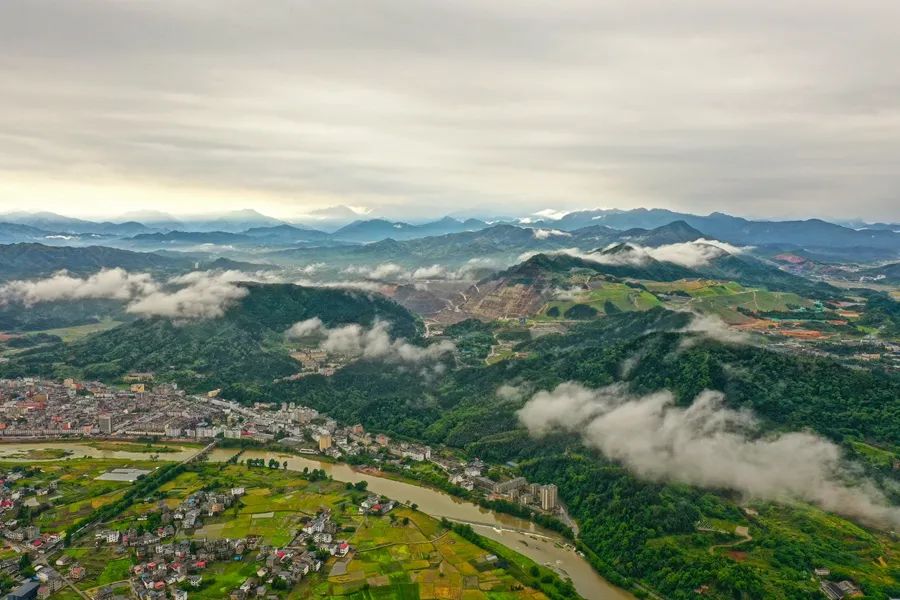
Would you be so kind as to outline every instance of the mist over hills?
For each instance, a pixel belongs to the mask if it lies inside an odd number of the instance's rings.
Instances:
[[[116,377],[132,370],[148,370],[166,374],[194,388],[216,382],[270,382],[274,378],[293,374],[297,363],[289,357],[283,345],[285,331],[296,322],[315,317],[329,327],[352,323],[371,325],[380,320],[389,323],[391,336],[414,338],[418,336],[416,317],[395,303],[379,296],[357,291],[302,287],[288,284],[239,283],[244,293],[220,317],[182,321],[164,317],[154,317],[134,319],[112,330],[95,334],[73,344],[58,343],[25,352],[8,366],[8,374],[24,369],[50,375],[70,368],[83,369],[86,377],[101,378]]]
[[[252,210],[236,211],[219,215],[177,218],[155,213],[140,213],[127,216],[147,218],[143,221],[132,218],[121,222],[96,222],[43,212],[0,215],[0,242],[36,241],[57,245],[101,242],[119,247],[174,247],[204,244],[226,244],[244,248],[376,243],[385,240],[407,241],[458,233],[472,233],[505,224],[540,231],[547,236],[578,232],[582,238],[590,231],[655,229],[676,222],[700,232],[704,237],[736,244],[758,246],[785,245],[833,256],[864,253],[876,259],[888,260],[900,256],[900,233],[890,224],[860,225],[854,228],[818,219],[783,221],[752,220],[718,213],[702,216],[662,209],[640,209],[628,210],[590,210],[569,212],[557,219],[522,218],[500,223],[473,218],[463,220],[449,217],[422,224],[376,218],[352,220],[328,231],[316,228],[316,222],[288,222],[270,217]],[[349,215],[360,216],[351,210]]]
[[[646,209],[640,208],[626,211],[611,210],[576,211],[568,214],[557,220],[545,220],[529,222],[531,226],[554,227],[565,230],[577,229],[592,224],[600,224],[619,229],[625,229],[635,227],[652,228],[676,221],[681,221],[703,232],[706,236],[736,244],[757,245],[787,243],[803,247],[835,247],[844,248],[858,246],[898,251],[898,233],[889,229],[853,229],[819,219],[784,221],[751,220],[722,213],[714,213],[704,216],[676,212],[664,209]]]
[[[886,358],[871,365],[854,357],[880,353],[900,339],[900,311],[888,292],[838,289],[825,282],[846,266],[818,263],[821,252],[783,242],[761,246],[723,241],[682,218],[649,227],[614,227],[597,219],[569,230],[557,221],[523,224],[442,220],[426,227],[371,219],[329,233],[285,223],[264,224],[233,231],[150,231],[102,240],[127,247],[25,243],[0,246],[1,376],[90,379],[118,384],[131,371],[147,371],[190,392],[217,390],[221,397],[245,403],[301,402],[334,418],[385,434],[475,456],[534,481],[554,482],[581,530],[579,543],[611,565],[623,555],[641,558],[615,567],[626,576],[646,580],[669,597],[695,595],[696,584],[657,576],[656,564],[679,564],[720,590],[729,589],[720,573],[731,561],[696,524],[711,517],[748,524],[760,546],[741,548],[758,563],[760,599],[786,586],[811,598],[810,569],[839,550],[815,550],[787,566],[767,551],[774,546],[804,553],[809,513],[828,519],[872,538],[897,521],[894,463],[871,466],[857,447],[884,454],[896,449],[897,377]],[[895,263],[848,266],[847,276],[890,282]],[[296,360],[311,346],[331,354],[328,371],[309,371]],[[842,561],[858,545],[827,532],[819,537],[839,546]],[[853,576],[871,591],[882,580],[856,571]],[[774,511],[789,515],[781,527],[767,528]],[[43,231],[29,225],[13,224],[33,236]],[[620,410],[640,418],[617,423]],[[894,252],[877,246],[866,247],[877,256]],[[844,464],[845,453],[864,467]]]
[[[105,268],[120,268],[137,271],[153,271],[174,272],[188,268],[194,262],[187,258],[167,257],[152,253],[128,251],[103,246],[67,247],[50,246],[34,243],[18,243],[7,245],[0,245],[0,278],[31,278],[44,276],[62,270],[81,275],[90,274]]]

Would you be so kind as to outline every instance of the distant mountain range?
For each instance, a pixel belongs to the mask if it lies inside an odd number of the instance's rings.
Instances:
[[[719,213],[702,216],[657,209],[575,211],[558,219],[528,220],[492,224],[482,220],[446,217],[432,222],[418,224],[380,219],[357,220],[330,232],[278,220],[248,209],[205,218],[175,219],[161,213],[141,213],[129,215],[146,221],[94,222],[45,212],[0,214],[0,243],[34,242],[59,246],[105,245],[124,249],[159,250],[201,250],[204,245],[216,252],[236,252],[232,258],[246,259],[246,253],[273,252],[273,260],[300,259],[315,251],[323,255],[350,259],[346,246],[361,246],[358,256],[402,261],[404,255],[438,259],[451,255],[485,253],[492,256],[514,252],[537,251],[574,245],[582,247],[592,236],[597,244],[628,240],[647,245],[673,243],[687,239],[686,234],[757,248],[764,254],[777,247],[782,251],[804,251],[827,260],[890,261],[900,259],[900,234],[892,224],[878,224],[856,229],[817,219],[797,221],[755,221]],[[652,241],[640,237],[667,225],[665,240],[656,232]]]
[[[0,245],[0,278],[6,279],[43,277],[63,269],[77,275],[93,274],[104,268],[121,268],[131,271],[164,271],[175,272],[191,266],[191,260],[165,257],[156,254],[122,250],[101,246],[75,247],[56,247],[33,243],[21,243],[8,245]]]
[[[558,250],[573,247],[588,249],[624,241],[630,241],[652,247],[677,242],[686,242],[702,238],[703,234],[682,222],[675,222],[653,230],[635,229],[623,232],[599,225],[595,225],[572,231],[520,227],[508,224],[493,225],[482,229],[402,241],[388,239],[364,245],[327,248],[297,248],[272,252],[264,256],[275,263],[300,265],[323,261],[330,266],[342,266],[390,262],[405,266],[421,266],[429,264],[439,264],[449,267],[459,267],[471,262],[492,263],[503,265],[516,262],[521,253]]]
[[[866,247],[900,252],[900,234],[890,229],[854,229],[817,219],[789,221],[755,221],[720,213],[701,216],[661,209],[636,209],[627,211],[613,210],[600,210],[572,212],[557,220],[546,220],[529,223],[532,227],[549,227],[570,231],[594,224],[604,225],[615,229],[642,228],[653,228],[680,220],[700,231],[707,237],[740,245],[790,244],[806,248],[830,248]]]
[[[476,219],[470,219],[462,221],[449,217],[445,217],[437,221],[418,225],[400,222],[393,222],[382,219],[360,220],[354,222],[339,229],[332,234],[333,239],[357,242],[372,242],[386,239],[403,240],[436,236],[467,231],[476,231],[489,227],[486,222]]]

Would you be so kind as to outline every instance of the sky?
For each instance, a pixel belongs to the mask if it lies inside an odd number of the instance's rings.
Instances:
[[[178,214],[251,208],[286,219],[337,204],[395,217],[521,215],[549,209],[661,207],[705,214],[714,210],[752,217],[818,217],[900,221],[900,3],[895,0],[621,1],[347,0],[157,0],[153,2],[81,0],[3,0],[0,4],[0,211],[49,210],[87,218],[150,209]]]

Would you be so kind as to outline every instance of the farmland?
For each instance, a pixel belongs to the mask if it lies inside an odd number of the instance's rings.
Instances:
[[[753,312],[786,311],[796,308],[808,308],[813,306],[813,302],[793,293],[785,292],[776,292],[747,288],[735,282],[721,282],[710,280],[686,280],[673,282],[644,282],[647,289],[657,294],[663,294],[667,296],[666,302],[674,307],[691,309],[699,312],[717,315],[727,323],[738,324],[749,322],[751,318],[741,313],[738,308]]]
[[[634,287],[623,283],[605,282],[592,282],[591,285],[598,286],[588,290],[580,290],[562,293],[563,298],[555,299],[547,303],[540,311],[540,315],[552,318],[564,318],[568,315],[572,315],[573,307],[577,312],[579,306],[588,306],[599,315],[620,312],[646,310],[660,305],[660,301],[651,293],[639,287]]]
[[[270,589],[282,598],[332,597],[337,598],[547,598],[538,588],[571,590],[548,570],[502,547],[488,551],[469,530],[463,535],[450,526],[409,507],[399,506],[386,515],[360,514],[358,504],[369,495],[365,489],[280,469],[252,468],[245,465],[204,464],[188,470],[160,487],[153,496],[137,503],[104,527],[124,531],[140,526],[164,504],[172,509],[200,490],[229,490],[238,485],[244,489],[239,501],[219,515],[204,519],[202,525],[194,530],[177,530],[175,541],[187,539],[199,541],[247,538],[259,538],[260,547],[290,548],[299,530],[314,516],[328,509],[337,527],[336,537],[347,540],[353,550],[344,558],[329,558],[319,573],[312,573],[291,589]],[[86,591],[129,578],[128,568],[136,561],[133,550],[84,538],[65,552],[85,568],[87,576],[78,586]],[[203,572],[203,584],[190,590],[190,598],[209,599],[224,597],[258,571],[253,552],[241,560],[212,562]]]
[[[99,481],[94,478],[111,469],[125,466],[152,469],[158,464],[122,460],[69,459],[58,461],[50,461],[27,465],[20,463],[1,463],[0,468],[21,471],[24,475],[18,485],[48,490],[44,500],[39,501],[32,510],[38,514],[33,521],[44,531],[59,533],[73,522],[90,514],[96,509],[117,500],[128,484],[114,481]]]

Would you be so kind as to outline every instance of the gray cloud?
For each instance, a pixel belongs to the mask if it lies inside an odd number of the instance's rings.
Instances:
[[[890,0],[863,0],[849,10],[842,0],[767,2],[735,6],[707,0],[661,8],[653,0],[601,3],[573,0],[564,3],[439,1],[412,5],[398,0],[374,0],[361,6],[341,2],[193,2],[113,3],[97,0],[7,0],[0,5],[0,166],[4,182],[0,203],[7,210],[32,201],[65,212],[77,196],[81,211],[103,212],[111,201],[179,210],[189,198],[193,210],[246,204],[289,216],[340,203],[424,216],[439,210],[490,210],[513,205],[525,212],[592,206],[666,205],[672,208],[784,216],[819,214],[900,218],[896,201],[900,155],[900,39],[896,34],[900,5]]]
[[[760,436],[758,423],[750,412],[733,410],[723,406],[723,395],[717,392],[704,391],[687,407],[676,406],[673,395],[667,391],[644,396],[632,396],[621,384],[593,390],[572,382],[562,384],[553,390],[536,392],[518,413],[519,418],[533,435],[541,436],[557,429],[579,434],[588,445],[598,448],[604,455],[623,464],[640,477],[656,481],[671,481],[711,488],[728,488],[752,497],[770,500],[805,500],[826,509],[881,526],[897,527],[900,523],[900,507],[892,506],[872,482],[855,476],[845,463],[839,446],[808,432],[794,432]]]

